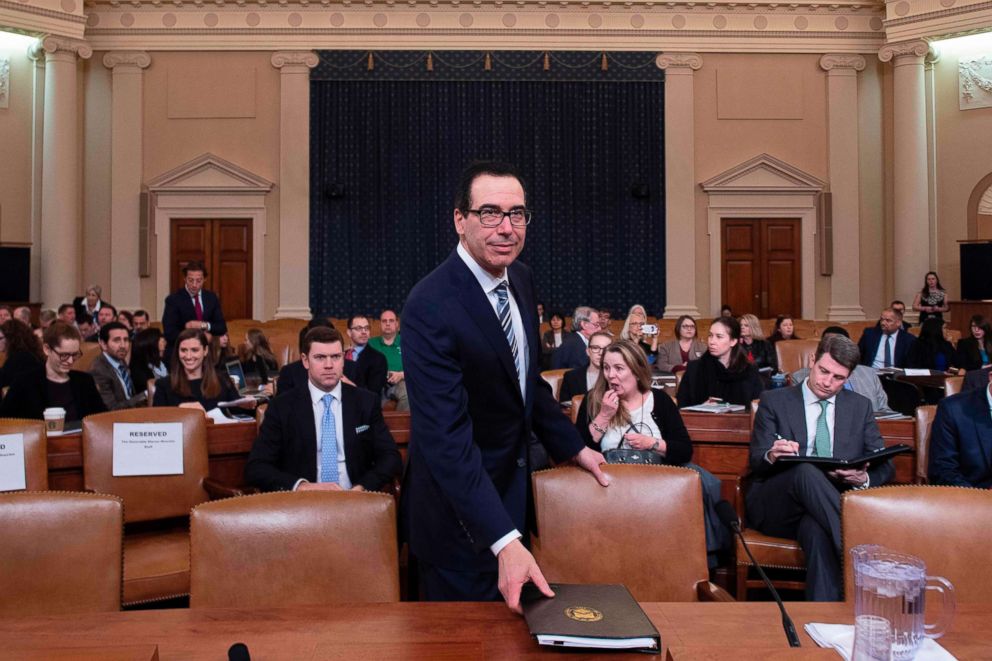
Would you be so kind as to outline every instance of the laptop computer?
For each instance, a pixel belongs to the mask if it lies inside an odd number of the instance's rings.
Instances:
[[[237,360],[230,360],[225,363],[225,368],[232,381],[237,384],[238,392],[241,397],[251,397],[261,401],[268,401],[269,397],[260,391],[258,386],[249,388],[242,364]]]

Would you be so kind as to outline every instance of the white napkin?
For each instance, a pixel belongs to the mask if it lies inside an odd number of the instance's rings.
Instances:
[[[853,652],[854,636],[854,625],[816,623],[806,623],[803,628],[820,647],[835,649],[846,661],[850,661]],[[916,656],[916,661],[956,661],[956,658],[931,638],[925,638]]]

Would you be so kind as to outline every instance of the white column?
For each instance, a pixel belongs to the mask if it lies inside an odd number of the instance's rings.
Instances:
[[[78,123],[77,58],[89,59],[93,51],[84,41],[48,36],[34,47],[34,57],[45,56],[45,85],[43,142],[41,232],[41,244],[35,247],[41,255],[40,288],[44,307],[55,308],[61,303],[70,302],[79,291],[81,210],[80,205],[81,174]]]
[[[915,293],[922,287],[923,276],[930,268],[929,214],[924,73],[924,59],[929,51],[929,43],[919,40],[886,45],[879,50],[879,59],[884,62],[892,61],[894,66],[894,225],[893,240],[894,286],[893,297],[911,303]]]
[[[275,318],[310,318],[309,297],[309,120],[310,102],[309,72],[318,64],[318,56],[310,51],[282,51],[272,54],[271,63],[281,72],[280,135],[280,192],[279,249],[280,255],[279,296]]]
[[[108,52],[103,59],[103,65],[112,70],[111,207],[111,234],[107,241],[110,263],[110,297],[117,307],[133,309],[141,307],[141,293],[139,274],[139,219],[143,164],[142,138],[143,124],[143,69],[150,65],[150,55],[141,51]]]
[[[665,157],[666,233],[666,305],[663,317],[672,319],[684,314],[700,317],[696,294],[695,225],[694,121],[693,72],[702,67],[702,58],[698,53],[678,52],[665,52],[656,58],[656,65],[665,71]]]
[[[828,169],[832,203],[833,240],[832,247],[833,267],[831,281],[831,303],[828,310],[828,319],[837,322],[864,320],[864,313],[860,300],[860,191],[858,101],[858,72],[864,70],[866,63],[862,55],[828,54],[821,57],[819,64],[827,73],[828,119]]]

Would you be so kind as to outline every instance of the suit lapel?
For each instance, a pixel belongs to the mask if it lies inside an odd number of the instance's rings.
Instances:
[[[972,420],[975,427],[975,436],[981,451],[984,456],[986,466],[992,466],[992,417],[990,417],[990,410],[987,397],[987,387],[976,391],[974,406],[970,407]]]
[[[302,455],[303,477],[311,481],[317,481],[317,435],[320,431],[315,428],[313,406],[308,385],[305,381],[293,388],[298,392],[294,408],[300,448]]]
[[[799,443],[800,447],[799,454],[804,456],[807,452],[808,439],[807,435],[806,414],[802,390],[802,385],[793,389],[791,396],[793,400],[792,405],[788,407],[789,415],[789,419],[788,423],[793,435],[793,440]]]
[[[126,399],[122,384],[117,377],[117,372],[107,359],[105,354],[102,351],[98,359],[101,364],[101,369],[105,375],[110,377],[111,386],[115,399],[120,400]]]

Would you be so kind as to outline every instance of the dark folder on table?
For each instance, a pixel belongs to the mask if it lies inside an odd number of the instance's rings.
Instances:
[[[841,459],[833,457],[826,457],[791,455],[779,456],[776,461],[788,464],[795,463],[810,463],[827,470],[851,468],[859,467],[867,462],[870,468],[874,468],[879,464],[899,454],[912,452],[913,448],[904,444],[897,444],[853,459]]]
[[[553,599],[545,597],[531,584],[527,584],[521,597],[523,612],[531,634],[543,645],[566,648],[609,649],[639,651],[657,653],[661,651],[660,634],[624,585],[586,585],[553,583],[551,587],[556,595]]]

